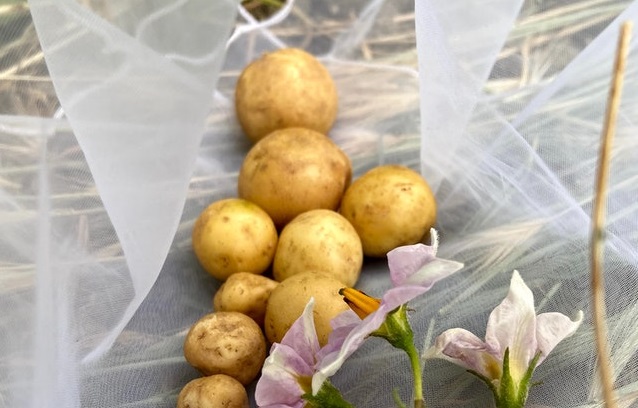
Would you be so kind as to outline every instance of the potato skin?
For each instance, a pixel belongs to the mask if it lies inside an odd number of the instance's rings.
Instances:
[[[406,167],[397,165],[386,165],[374,168],[353,182],[344,195],[339,212],[355,227],[362,241],[364,254],[373,257],[383,257],[391,250],[399,246],[418,243],[422,240],[436,221],[436,201],[428,184],[418,173]]]
[[[239,312],[215,312],[204,316],[193,325],[186,336],[184,346],[184,355],[187,361],[204,375],[225,374],[234,378],[244,385],[248,384],[256,378],[260,371],[266,356],[266,342],[260,327],[249,317]]]
[[[352,176],[351,162],[347,155],[333,142],[323,134],[308,129],[298,128],[288,128],[273,132],[253,146],[245,158],[240,170],[238,184],[238,193],[240,197],[255,203],[268,213],[278,228],[282,227],[296,216],[309,210],[322,208],[336,210],[346,189],[350,183]]]
[[[192,242],[194,251],[200,263],[208,273],[219,280],[223,281],[233,274],[239,272],[247,272],[255,274],[262,274],[270,265],[274,256],[278,238],[277,231],[274,224],[266,212],[253,203],[245,200],[231,198],[214,202],[203,211],[195,222],[192,235]]]
[[[345,218],[335,211],[319,209],[300,214],[287,224],[281,232],[273,263],[273,272],[275,280],[282,281],[293,275],[310,270],[325,273],[338,279],[347,287],[354,287],[359,277],[363,261],[363,254],[361,241],[355,229]]]
[[[239,123],[250,140],[256,142],[273,131],[288,127],[302,127],[311,129],[326,134],[336,119],[338,100],[337,89],[327,69],[312,55],[302,50],[293,48],[286,48],[266,54],[254,61],[245,68],[238,79],[235,94],[235,106]]]
[[[247,393],[243,385],[232,377],[222,374],[218,374],[201,378],[195,379],[186,384],[179,394],[177,404],[177,408],[249,408],[249,402]]]
[[[213,306],[215,311],[233,311],[242,313],[253,319],[258,325],[263,326],[267,302],[271,293],[278,284],[276,281],[263,276],[243,272],[239,272],[230,276],[221,286],[217,291],[213,299]]]
[[[271,342],[280,342],[293,323],[302,313],[310,298],[315,297],[314,320],[319,342],[321,346],[326,344],[331,331],[330,320],[342,312],[349,309],[339,292],[344,286],[342,282],[330,276],[317,272],[310,271],[292,276],[280,283],[271,294],[267,307],[264,326],[267,339]]]

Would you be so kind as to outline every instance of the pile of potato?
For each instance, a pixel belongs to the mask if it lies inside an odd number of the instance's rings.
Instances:
[[[202,267],[211,275],[223,283],[213,298],[214,311],[194,323],[185,339],[184,352],[186,360],[206,377],[191,381],[179,395],[178,408],[248,407],[245,386],[256,379],[267,355],[267,343],[279,342],[313,296],[316,302],[314,318],[320,344],[326,344],[330,329],[330,320],[348,307],[338,292],[341,288],[356,286],[365,257],[384,257],[390,249],[422,241],[435,222],[436,204],[429,186],[417,172],[399,165],[385,165],[372,169],[353,182],[351,160],[327,135],[335,120],[337,111],[337,89],[327,69],[311,55],[299,49],[283,49],[265,55],[247,66],[238,79],[235,98],[237,117],[245,133],[254,143],[245,158],[238,175],[238,197],[222,199],[209,205],[196,220],[192,235],[193,249]]]

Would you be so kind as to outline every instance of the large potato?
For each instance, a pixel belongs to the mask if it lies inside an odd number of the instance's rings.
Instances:
[[[422,240],[436,221],[436,204],[434,196],[428,184],[418,173],[404,166],[386,165],[372,169],[353,182],[344,195],[339,212],[354,226],[361,239],[364,254],[373,257],[381,257],[398,246],[414,244]]]
[[[320,345],[325,345],[331,332],[330,320],[349,308],[339,293],[340,289],[345,286],[342,282],[330,276],[310,271],[292,276],[279,284],[271,294],[267,306],[264,326],[267,339],[271,342],[280,342],[295,320],[300,316],[311,297],[315,298],[315,306],[313,316]]]
[[[312,129],[325,134],[331,127],[336,117],[338,100],[336,87],[329,73],[323,65],[311,55],[300,49],[288,48],[265,54],[259,59],[254,61],[246,67],[239,77],[236,88],[235,101],[237,117],[246,134],[254,143],[275,130],[290,127],[302,127]]]
[[[223,374],[229,375],[244,385],[248,384],[258,376],[266,356],[266,342],[261,329],[250,317],[238,312],[216,312],[204,316],[193,325],[187,334],[184,345],[184,355],[187,361],[204,375]]]
[[[246,390],[242,384],[230,376],[219,374],[192,380],[182,389],[178,397],[177,408],[249,408],[249,402]]]
[[[359,277],[363,261],[363,256],[361,240],[353,226],[342,216],[338,213],[330,210],[319,209],[303,213],[294,218],[281,232],[273,263],[273,273],[276,281],[282,281],[293,275],[311,270],[328,274],[338,279],[346,286],[350,287],[354,286]]]
[[[215,311],[233,311],[242,313],[252,318],[255,322],[261,326],[263,325],[267,302],[271,293],[278,284],[277,282],[264,276],[257,275],[243,272],[239,272],[230,276],[221,286],[216,293],[213,299],[213,304]]]
[[[194,251],[200,263],[209,274],[222,281],[237,272],[247,272],[257,274],[263,273],[270,265],[274,256],[278,238],[276,229],[268,214],[256,205],[246,200],[231,198],[215,202],[206,208],[197,219],[192,234],[192,242]]]
[[[344,192],[351,180],[351,164],[349,158],[337,145],[324,135],[309,129],[297,128],[287,128],[272,133],[254,145],[248,153],[240,169],[238,184],[238,192],[240,197],[254,202],[268,213],[278,228],[282,227],[296,216],[309,210],[322,208],[336,210]]]

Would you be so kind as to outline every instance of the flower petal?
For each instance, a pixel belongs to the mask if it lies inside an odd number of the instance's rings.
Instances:
[[[542,353],[537,363],[540,364],[558,343],[575,332],[583,321],[583,312],[579,311],[574,322],[566,316],[560,313],[544,313],[537,316],[536,327],[536,335],[538,346],[538,350]]]
[[[459,262],[438,258],[435,259],[424,265],[410,276],[405,279],[402,283],[402,285],[418,285],[424,287],[427,291],[436,283],[463,268],[464,264]]]
[[[475,371],[485,377],[492,380],[496,380],[500,379],[502,371],[502,363],[494,354],[495,351],[491,349],[489,345],[467,330],[457,328],[447,330],[437,337],[435,345],[424,353],[424,358],[441,358],[461,366],[467,369]]]
[[[304,391],[299,383],[299,376],[304,375],[310,377],[313,371],[296,352],[296,351],[288,346],[275,343],[271,349],[270,353],[264,364],[261,376],[256,386],[255,397],[258,406],[263,407],[280,405],[293,407],[304,406],[301,397],[304,393]],[[302,405],[297,405],[300,401]]]
[[[338,315],[334,318],[330,322],[333,332],[337,331],[350,326],[355,325],[361,322],[361,319],[351,310],[346,310]]]
[[[518,272],[514,270],[508,295],[490,314],[486,331],[486,343],[493,349],[498,351],[498,358],[502,360],[505,349],[509,348],[510,354],[510,370],[514,381],[521,379],[526,371],[530,361],[537,352],[536,329],[536,318],[533,294],[523,281]]]
[[[418,296],[426,292],[429,288],[415,285],[407,285],[405,286],[400,286],[389,289],[383,296],[380,308],[382,307],[387,313],[404,304],[412,300]]]
[[[294,322],[281,341],[281,345],[286,345],[296,351],[301,358],[306,362],[308,366],[314,366],[316,361],[315,356],[320,348],[319,342],[316,332],[313,315],[315,300],[311,297],[306,306],[301,316]]]
[[[438,245],[438,234],[435,229],[431,229],[430,234],[433,245],[429,246],[422,244],[408,245],[395,248],[387,253],[388,263],[393,284],[397,286],[403,283],[406,279],[417,271],[425,264],[435,259]]]
[[[384,321],[387,314],[390,310],[382,303],[378,310],[367,316],[364,320],[360,320],[357,324],[346,326],[351,329],[344,338],[340,349],[335,349],[334,351],[326,353],[315,368],[316,372],[313,377],[312,382],[313,395],[317,392],[325,380],[336,373],[348,357],[354,353],[371,333],[379,328]],[[340,334],[345,334],[345,331]],[[343,313],[338,316],[344,315]]]
[[[259,407],[301,407],[305,404],[301,397],[308,390],[304,390],[299,382],[304,378],[310,379],[314,373],[315,355],[319,350],[319,344],[315,329],[313,317],[314,299],[311,297],[302,314],[293,324],[283,338],[281,343],[276,343],[272,346],[268,357],[264,363],[261,376],[256,386],[255,397]]]
[[[332,333],[331,331],[327,344],[317,353],[316,358],[317,361],[322,361],[326,355],[339,351],[347,337],[354,328],[363,322],[352,310],[346,310],[331,320]]]
[[[430,233],[432,242],[432,246],[421,244],[402,246],[394,249],[387,254],[389,268],[392,282],[394,286],[407,285],[419,285],[425,287],[427,291],[438,281],[446,277],[462,268],[464,264],[435,257],[438,247],[438,234],[435,229],[431,229]]]

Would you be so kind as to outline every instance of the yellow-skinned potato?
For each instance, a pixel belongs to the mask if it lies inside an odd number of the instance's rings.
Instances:
[[[186,384],[178,396],[177,408],[249,408],[249,401],[246,390],[243,385],[232,377],[222,374],[209,376],[195,379]]]
[[[267,53],[247,66],[241,74],[236,87],[235,102],[238,120],[247,136],[254,142],[259,140],[275,130],[290,127],[302,127],[312,129],[325,134],[331,127],[336,117],[338,100],[336,87],[328,71],[314,56],[300,49],[287,48]]]
[[[312,130],[300,128],[288,128],[273,132],[254,145],[245,158],[240,170],[238,182],[238,193],[240,197],[255,203],[268,213],[278,228],[282,227],[296,216],[307,211],[320,208],[336,210],[344,192],[351,180],[351,163],[347,155],[331,140],[324,135]]]
[[[237,272],[247,272],[255,274],[261,274],[270,266],[276,249],[278,236],[274,224],[266,212],[253,203],[240,199],[231,198],[214,202],[203,211],[196,221],[192,235],[193,249],[200,263],[209,274],[222,281]]]
[[[436,204],[434,196],[427,182],[416,172],[404,166],[386,165],[372,169],[353,182],[344,195],[339,212],[353,225],[361,238],[364,254],[373,257],[383,257],[391,250],[399,246],[418,243],[424,238],[436,221]]]
[[[346,286],[351,287],[355,286],[360,274],[363,261],[363,255],[361,241],[355,229],[345,218],[335,211],[319,209],[306,212],[299,215],[286,225],[281,232],[273,264],[273,273],[276,281],[282,281],[293,275],[311,270],[328,274],[338,279]]]
[[[184,357],[195,368],[205,375],[224,374],[228,375],[245,385],[253,381],[259,373],[266,357],[266,341],[260,327],[250,317],[238,312],[216,312],[205,315],[192,326],[185,339],[184,346]]]
[[[244,272],[240,272],[230,276],[221,286],[216,293],[213,300],[214,311],[233,311],[242,313],[248,316],[261,326],[263,325],[267,302],[271,293],[278,284],[277,282],[264,276]]]
[[[349,308],[338,291],[345,286],[342,282],[330,276],[310,271],[292,276],[279,284],[271,294],[268,302],[264,326],[266,337],[270,342],[280,342],[295,320],[300,316],[311,297],[315,298],[314,320],[319,342],[322,346],[326,344],[331,331],[330,320]]]

